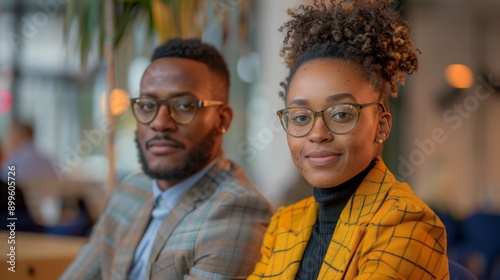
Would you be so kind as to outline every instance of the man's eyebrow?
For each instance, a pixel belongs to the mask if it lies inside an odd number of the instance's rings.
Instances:
[[[168,98],[177,97],[185,97],[183,96],[190,97],[194,97],[194,95],[192,92],[188,91],[181,91],[177,92],[172,92],[170,97]],[[155,92],[143,92],[139,94],[141,95],[140,96],[155,98],[157,98],[157,96],[158,94],[153,93]]]

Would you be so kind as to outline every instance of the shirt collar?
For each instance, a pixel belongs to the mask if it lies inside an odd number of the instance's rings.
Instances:
[[[163,192],[158,185],[157,180],[153,180],[153,197],[155,204],[160,194],[163,199],[167,203],[170,208],[174,206],[183,194],[187,191],[208,172],[210,168],[214,166],[218,159],[218,157],[205,167],[199,171],[192,175],[186,179],[172,186]]]

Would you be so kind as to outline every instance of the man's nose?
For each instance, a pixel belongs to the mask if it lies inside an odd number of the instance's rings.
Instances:
[[[168,106],[166,104],[163,104],[159,105],[158,111],[155,117],[150,124],[150,126],[153,130],[161,132],[171,130],[176,130],[177,125],[176,123],[171,116],[169,110]]]

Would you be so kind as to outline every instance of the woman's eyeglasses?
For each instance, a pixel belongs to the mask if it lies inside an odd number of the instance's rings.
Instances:
[[[321,111],[314,111],[310,109],[301,107],[291,107],[277,111],[277,114],[284,129],[290,136],[297,137],[304,137],[312,130],[318,117],[322,117],[324,124],[332,133],[339,134],[344,134],[350,132],[357,124],[362,109],[372,105],[378,105],[382,108],[383,112],[387,112],[383,104],[379,102],[373,102],[375,103],[361,104],[356,104],[344,103],[332,105]]]

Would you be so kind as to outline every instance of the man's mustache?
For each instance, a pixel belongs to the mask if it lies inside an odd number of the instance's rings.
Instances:
[[[164,134],[158,134],[156,135],[145,142],[145,146],[148,147],[152,141],[159,140],[166,140],[174,142],[177,145],[181,148],[185,148],[185,147],[180,141],[176,140],[169,136]]]

